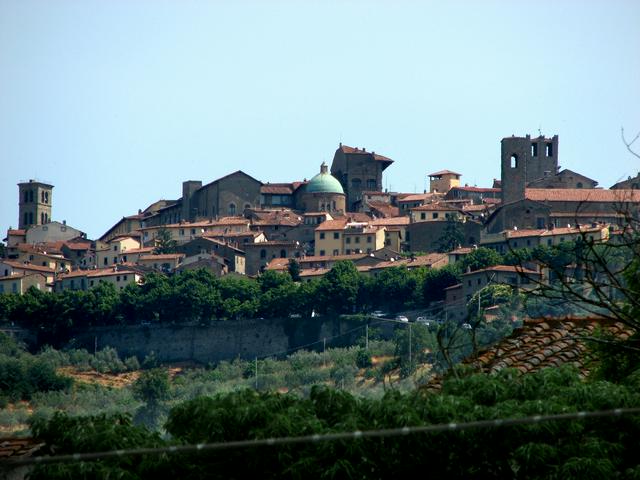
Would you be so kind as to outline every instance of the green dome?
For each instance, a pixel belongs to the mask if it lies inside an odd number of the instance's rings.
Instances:
[[[306,191],[309,193],[335,193],[344,194],[344,191],[339,181],[329,173],[326,164],[323,162],[320,173],[313,177],[306,186]]]

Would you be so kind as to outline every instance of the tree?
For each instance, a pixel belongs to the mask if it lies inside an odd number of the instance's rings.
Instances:
[[[319,293],[322,311],[336,314],[345,313],[351,313],[355,310],[360,281],[360,276],[354,264],[350,261],[339,261],[334,264],[332,269],[320,280]]]
[[[495,251],[495,250],[483,247],[474,249],[462,258],[460,261],[455,264],[459,266],[461,273],[465,273],[467,270],[474,271],[482,269],[502,263],[503,257]]]
[[[426,272],[423,284],[423,300],[425,304],[428,304],[435,301],[443,300],[445,297],[445,289],[459,283],[461,278],[459,270],[453,265],[448,265],[438,269],[431,269]]]
[[[300,274],[301,270],[299,262],[294,258],[290,258],[292,259],[289,259],[288,270],[289,274],[291,277],[293,281],[298,282],[301,280]]]
[[[455,219],[448,219],[444,228],[442,234],[436,243],[438,252],[443,253],[449,252],[458,248],[463,244],[465,239],[463,227],[461,222]]]
[[[167,228],[163,227],[158,230],[156,235],[155,242],[154,254],[168,254],[176,252],[177,245],[177,241],[173,239],[171,232]]]

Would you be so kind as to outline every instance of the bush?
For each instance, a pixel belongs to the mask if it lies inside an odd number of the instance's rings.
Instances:
[[[367,368],[372,366],[372,361],[371,356],[367,350],[361,348],[357,351],[356,358],[356,366],[359,368]]]

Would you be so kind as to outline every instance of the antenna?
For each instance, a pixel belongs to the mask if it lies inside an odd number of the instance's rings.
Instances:
[[[541,125],[540,123],[538,128],[539,136],[542,136],[541,129]]]

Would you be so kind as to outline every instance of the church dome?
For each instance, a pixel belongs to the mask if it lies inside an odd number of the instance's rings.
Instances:
[[[321,166],[321,171],[310,180],[306,187],[306,192],[311,193],[331,193],[344,194],[344,191],[339,181],[329,173],[327,165],[323,162]]]

